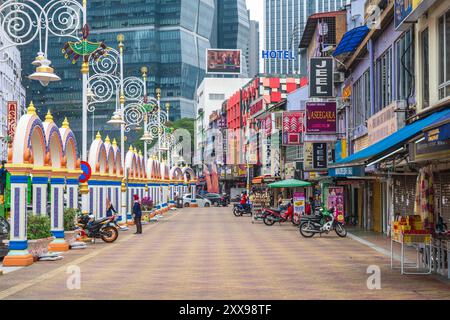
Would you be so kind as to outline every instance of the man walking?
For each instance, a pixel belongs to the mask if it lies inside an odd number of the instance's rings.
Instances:
[[[133,206],[132,213],[136,227],[136,231],[135,234],[142,234],[142,227],[141,218],[142,216],[141,205],[139,202],[139,196],[135,194],[133,197],[134,197],[134,204]]]

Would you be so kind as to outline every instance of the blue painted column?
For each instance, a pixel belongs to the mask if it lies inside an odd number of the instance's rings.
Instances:
[[[170,199],[169,203],[172,205],[176,204],[175,203],[175,185],[174,183],[170,183]]]
[[[52,177],[50,180],[51,204],[51,230],[52,234],[55,238],[49,245],[49,251],[57,252],[61,251],[65,251],[69,250],[69,245],[65,242],[64,237],[64,195],[65,177]]]
[[[7,168],[11,175],[10,177],[11,189],[11,224],[8,256],[4,257],[3,264],[5,266],[27,266],[33,264],[33,256],[28,252],[27,229],[27,203],[23,200],[27,198],[27,192],[28,176],[21,172],[14,173],[8,165]]]
[[[70,208],[74,209],[78,209],[78,194],[79,180],[77,179],[71,178],[66,180],[67,188],[67,207]]]
[[[198,206],[196,198],[196,189],[195,184],[191,184],[191,191],[192,189],[191,195],[192,199],[191,197],[192,206],[194,207]]]
[[[32,181],[33,197],[33,214],[40,216],[42,215],[44,216],[48,214],[46,211],[47,209],[47,198],[48,180],[48,176],[41,176],[33,175]]]

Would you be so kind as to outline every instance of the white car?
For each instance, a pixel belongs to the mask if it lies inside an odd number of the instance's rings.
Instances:
[[[211,207],[211,201],[199,195],[196,195],[196,204],[200,207]],[[191,194],[187,194],[183,196],[183,205],[184,207],[188,207],[192,205],[192,196]]]

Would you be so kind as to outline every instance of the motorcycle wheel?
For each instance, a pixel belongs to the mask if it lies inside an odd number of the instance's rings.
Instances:
[[[243,214],[238,210],[236,209],[238,208],[234,208],[233,210],[233,214],[237,217],[241,216]]]
[[[339,223],[335,226],[335,231],[338,236],[343,238],[347,236],[347,232],[343,225]]]
[[[7,235],[9,233],[10,229],[10,225],[8,221],[2,217],[0,217],[0,234],[4,234]]]
[[[275,223],[275,221],[271,219],[270,219],[267,217],[266,216],[263,220],[264,224],[268,226],[273,226]]]
[[[101,237],[103,241],[107,243],[111,243],[115,241],[118,237],[118,232],[116,228],[109,226],[107,227],[106,227],[102,230],[102,234]]]
[[[310,222],[304,222],[300,224],[299,230],[301,235],[306,238],[311,238],[313,237],[315,233],[308,230],[311,230],[309,223]]]

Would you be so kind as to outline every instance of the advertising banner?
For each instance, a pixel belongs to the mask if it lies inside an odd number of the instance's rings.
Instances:
[[[305,214],[305,205],[306,197],[304,192],[295,192],[293,197],[294,207],[294,218],[296,222],[299,222],[301,218],[301,216]]]
[[[7,133],[11,143],[14,139],[16,129],[17,125],[18,115],[18,105],[17,101],[8,101],[7,106]]]
[[[310,102],[306,104],[306,133],[320,133],[331,134],[336,133],[336,113],[337,115],[336,106],[336,102]]]
[[[333,82],[333,58],[321,57],[319,58],[310,58],[310,77],[309,94],[310,98],[315,97],[323,98],[326,97],[334,97]]]
[[[342,187],[329,187],[328,190],[329,193],[328,198],[328,208],[335,208],[335,217],[336,215],[338,221],[343,222],[345,221],[344,216],[344,188]]]
[[[304,121],[305,113],[302,111],[296,111],[294,112],[283,112],[282,127],[282,135],[283,139],[282,143],[284,146],[299,145],[302,143],[302,133],[305,131],[304,126]]]
[[[369,118],[367,123],[369,140],[369,146],[395,133],[398,129],[398,124],[396,108],[396,104],[392,103]]]
[[[241,55],[241,50],[229,49],[207,49],[207,55],[206,53],[207,60],[206,65],[207,63],[206,74],[241,74],[241,64],[242,60]]]

